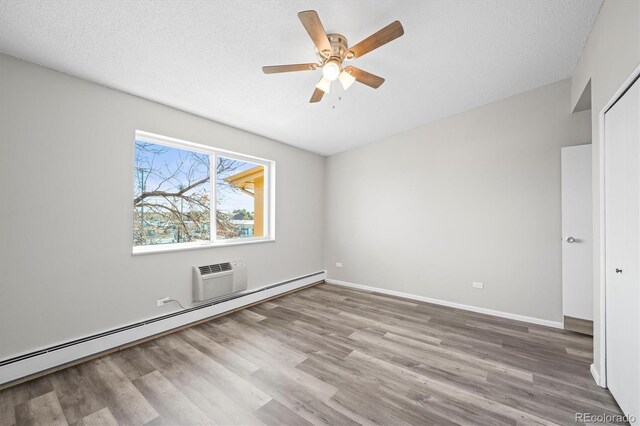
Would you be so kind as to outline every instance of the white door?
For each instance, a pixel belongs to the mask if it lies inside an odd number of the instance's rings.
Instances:
[[[636,417],[636,425],[640,415],[640,277],[639,273],[640,255],[640,83],[636,82],[605,115],[605,227],[606,329],[606,361],[607,385],[623,411]]]
[[[592,237],[593,233],[592,220],[592,176],[591,172],[592,152],[591,144],[561,148],[562,209],[562,232],[563,236],[562,251],[563,315],[593,321],[593,246]]]

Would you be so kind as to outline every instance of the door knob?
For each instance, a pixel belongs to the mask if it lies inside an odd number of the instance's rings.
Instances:
[[[566,242],[569,243],[574,243],[576,241],[575,238],[570,236],[571,237],[566,238]]]
[[[616,273],[622,273],[622,269],[616,268]]]

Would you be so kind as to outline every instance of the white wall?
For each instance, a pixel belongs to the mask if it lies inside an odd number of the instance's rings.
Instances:
[[[593,192],[594,257],[594,366],[599,373],[602,366],[603,339],[600,307],[603,301],[601,296],[600,233],[601,210],[600,199],[600,163],[603,150],[600,139],[599,114],[605,105],[640,63],[640,2],[636,0],[606,0],[597,18],[582,55],[572,78],[572,106],[577,104],[585,87],[591,81],[591,99],[593,158]]]
[[[590,112],[570,114],[570,80],[565,80],[421,127],[377,143],[329,157],[326,166],[325,257],[329,278],[551,321],[561,321],[561,242],[560,147],[590,143]],[[472,289],[472,281],[482,281],[484,290]],[[343,268],[335,268],[335,262],[343,262]]]
[[[322,270],[322,207],[324,158],[310,153],[164,106],[15,59],[5,55],[0,55],[0,292],[0,358],[148,318],[173,310],[176,306],[156,307],[156,298],[170,296],[189,304],[191,298],[191,266],[239,257],[248,264],[249,287],[253,288]],[[275,160],[277,164],[276,228],[277,242],[139,256],[132,256],[133,133],[138,129]]]

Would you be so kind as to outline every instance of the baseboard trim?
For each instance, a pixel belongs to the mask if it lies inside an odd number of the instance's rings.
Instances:
[[[406,293],[402,292],[353,283],[332,279],[326,279],[327,284],[328,283],[377,293],[391,295],[408,299],[420,301],[454,308],[504,318],[555,328],[562,329],[564,323],[557,321],[553,321],[499,311],[468,305]]]
[[[563,319],[564,323],[564,328],[565,330],[591,336],[593,337],[593,320],[588,320],[564,315]]]
[[[5,388],[32,378],[65,368],[75,364],[149,340],[243,308],[322,282],[326,279],[326,272],[322,271],[317,273],[254,289],[238,297],[180,311],[161,317],[119,328],[114,332],[107,331],[103,333],[52,346],[48,349],[39,350],[37,355],[31,356],[26,354],[6,360],[4,365],[0,366],[0,389]],[[18,360],[10,361],[14,358]]]
[[[601,378],[599,372],[598,372],[596,367],[595,364],[591,364],[590,367],[590,371],[596,383],[597,384],[602,387],[606,387],[601,384]]]

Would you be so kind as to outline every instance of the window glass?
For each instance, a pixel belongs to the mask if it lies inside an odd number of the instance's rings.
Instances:
[[[133,239],[136,246],[179,243],[210,240],[210,195],[211,191],[210,176],[210,155],[136,140],[135,148],[134,193],[134,232]]]
[[[264,197],[265,167],[251,162],[225,157],[221,155],[216,158],[216,219],[217,239],[223,239],[257,237],[264,236],[264,208],[265,202]]]

